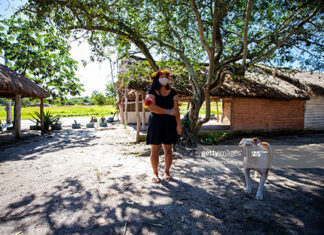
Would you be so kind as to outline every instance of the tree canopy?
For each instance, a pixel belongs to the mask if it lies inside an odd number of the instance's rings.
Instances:
[[[28,78],[32,81],[49,91],[53,99],[60,98],[64,98],[68,95],[80,95],[80,92],[83,91],[83,86],[80,82],[75,73],[78,62],[71,58],[69,51],[71,48],[65,38],[52,26],[39,23],[31,14],[19,16],[12,16],[10,19],[0,20],[0,53],[5,59],[7,66]]]
[[[299,67],[320,71],[323,67],[323,7],[320,0],[311,1],[307,0],[260,0],[256,1],[246,0],[136,0],[29,0],[22,10],[35,12],[39,20],[54,22],[62,33],[79,37],[83,34],[89,41],[92,46],[94,55],[100,58],[105,55],[105,48],[113,45],[120,56],[128,56],[139,53],[146,58],[153,71],[159,68],[156,62],[158,55],[164,60],[173,60],[182,63],[188,71],[188,78],[193,91],[194,97],[191,101],[191,106],[184,118],[190,120],[191,125],[184,129],[183,134],[189,136],[198,132],[202,124],[208,121],[210,117],[209,91],[221,85],[226,74],[230,74],[234,78],[241,78],[247,69],[258,63],[266,63],[272,65],[285,65],[298,63]],[[202,87],[198,82],[198,77],[193,68],[200,64],[205,64],[209,70]],[[199,111],[204,101],[206,101],[206,118],[199,120]],[[136,48],[134,52],[132,45]]]
[[[92,93],[91,97],[91,101],[97,105],[103,106],[101,105],[106,105],[108,101],[104,94],[96,90],[95,89]]]

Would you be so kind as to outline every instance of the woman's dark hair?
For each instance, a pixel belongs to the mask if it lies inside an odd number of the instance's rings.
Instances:
[[[159,92],[159,94],[161,94],[160,89],[161,89],[161,85],[159,81],[159,76],[161,75],[157,74],[157,76],[153,78],[153,82],[150,88],[152,91],[152,89],[154,90],[158,90]],[[165,89],[169,89],[167,90],[171,89],[170,84],[169,86],[169,82],[165,87],[167,88]]]

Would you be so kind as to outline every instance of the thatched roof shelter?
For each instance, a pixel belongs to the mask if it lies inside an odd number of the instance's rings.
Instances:
[[[324,94],[324,88],[323,73],[298,70],[285,69],[285,73],[277,71],[277,68],[262,66],[258,66],[247,71],[243,79],[233,79],[228,76],[219,88],[211,90],[211,97],[216,97],[220,98],[229,97],[246,97],[263,98],[279,100],[288,100],[297,99],[302,100],[309,99],[309,94]],[[192,95],[191,86],[188,80],[188,75],[185,69],[182,69],[183,73],[172,74],[173,68],[168,68],[171,72],[171,77],[170,82],[172,87],[176,89],[181,100],[188,100]],[[147,76],[142,76],[142,77],[130,80],[127,85],[127,97],[133,98],[136,90],[141,94],[144,94],[151,85],[149,76],[152,71],[147,67]],[[129,58],[121,63],[120,74],[128,73],[132,69],[131,65],[135,63],[143,63],[133,58]],[[116,83],[115,87],[118,91],[120,99],[124,94],[125,86],[123,85],[121,79]],[[201,78],[205,78],[208,71],[208,67],[202,67],[198,72]],[[176,68],[177,72],[180,68]]]
[[[14,122],[15,134],[16,138],[20,138],[21,134],[21,98],[26,97],[40,98],[41,100],[40,108],[41,122],[41,127],[42,131],[44,130],[43,111],[43,99],[49,97],[50,95],[49,93],[28,79],[7,67],[7,66],[0,64],[0,97],[15,98],[14,118]],[[7,105],[7,123],[11,125],[11,100]]]
[[[13,70],[2,64],[0,64],[0,97],[4,97],[8,98],[15,97],[19,93],[22,97],[45,98],[49,97],[51,95],[46,91],[44,90],[36,84],[31,81]]]

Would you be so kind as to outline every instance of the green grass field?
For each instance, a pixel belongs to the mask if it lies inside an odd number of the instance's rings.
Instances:
[[[72,116],[105,116],[110,115],[110,112],[115,112],[116,110],[114,106],[112,105],[99,106],[97,105],[90,106],[84,105],[73,105],[71,106],[61,106],[45,107],[44,110],[50,110],[51,113],[55,115],[60,115],[61,117]],[[23,107],[21,111],[22,120],[23,119],[33,119],[30,114],[34,114],[35,110],[39,112],[40,108],[38,107]],[[4,109],[4,105],[0,111],[0,120],[5,120],[6,118],[6,113]]]
[[[89,106],[85,105],[72,105],[70,106],[61,106],[45,107],[44,110],[49,110],[55,115],[60,115],[61,117],[78,116],[105,116],[110,115],[110,113],[116,111],[115,106],[111,105],[100,106],[96,105]],[[30,116],[36,111],[40,112],[39,111],[40,107],[23,107],[21,113],[22,119],[34,119]],[[5,107],[1,105],[0,116],[0,120],[5,120],[6,116]],[[180,113],[183,115],[186,113],[187,107],[187,103],[183,102]],[[216,103],[212,101],[211,108],[211,114],[216,114]],[[205,105],[204,103],[200,111],[200,114],[205,115]],[[221,105],[219,102],[219,113],[221,113]]]
[[[183,116],[187,111],[187,102],[181,102],[183,103],[181,107],[179,108],[181,109],[180,112]],[[216,114],[216,102],[212,102],[211,105],[211,114],[217,115]],[[204,115],[206,114],[206,107],[204,102],[200,110],[199,114]],[[223,113],[221,112],[222,108],[222,105],[219,101],[218,106],[218,110],[219,114]]]

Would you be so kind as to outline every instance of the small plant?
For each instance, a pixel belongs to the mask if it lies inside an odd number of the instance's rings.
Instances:
[[[43,116],[44,130],[47,131],[48,131],[50,126],[54,124],[58,124],[60,117],[58,115],[54,115],[48,110],[44,112],[43,111]],[[41,116],[39,112],[35,110],[34,115],[30,115],[35,119],[33,120],[32,118],[31,121],[33,121],[38,126],[41,121]]]
[[[102,127],[107,127],[106,117],[105,119],[105,117],[101,117],[100,120],[99,126]]]
[[[81,124],[79,122],[78,124],[76,120],[75,119],[73,125],[72,123],[72,128],[75,129],[80,129],[81,128]]]
[[[51,123],[51,129],[54,130],[61,130],[62,128],[62,124],[59,120],[60,118],[58,115],[57,117],[54,121],[52,125]]]
[[[86,124],[86,127],[89,128],[94,128],[94,123],[95,125],[94,119],[92,116],[90,122]]]
[[[58,115],[56,115],[54,119],[53,120],[52,126],[53,125],[57,125],[62,124],[60,121],[60,116]]]
[[[104,123],[106,119],[104,118],[106,117],[101,117],[100,120],[101,123]]]

